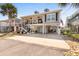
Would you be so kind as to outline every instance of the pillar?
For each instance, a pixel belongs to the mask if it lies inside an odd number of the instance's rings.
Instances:
[[[57,34],[59,34],[60,36],[61,32],[60,29],[61,28],[57,27]]]
[[[43,23],[42,28],[42,33],[45,34],[45,15],[42,15],[42,19]]]
[[[42,31],[43,35],[45,32],[45,28],[43,24]]]
[[[78,32],[78,26],[76,26],[77,34]]]
[[[16,27],[16,23],[14,19],[14,24],[13,25],[14,29],[14,33],[16,33],[17,29]]]

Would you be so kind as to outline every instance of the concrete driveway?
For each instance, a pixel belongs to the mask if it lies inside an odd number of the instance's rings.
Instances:
[[[48,35],[33,34],[30,35],[21,35],[23,36],[19,35],[17,35],[10,37],[5,38],[7,39],[1,40],[0,41],[0,55],[33,55],[31,56],[38,55],[36,56],[41,55],[41,56],[44,55],[53,55],[51,56],[57,55],[55,56],[63,55],[63,53],[69,49],[69,47],[67,43],[65,43],[65,41],[60,37],[62,36],[50,34]]]

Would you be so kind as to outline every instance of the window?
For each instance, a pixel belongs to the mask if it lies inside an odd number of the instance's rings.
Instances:
[[[50,19],[55,20],[56,20],[56,13],[53,13],[51,16],[53,17]]]
[[[47,19],[50,20],[51,19],[51,15],[48,15]]]
[[[47,14],[47,21],[56,20],[56,13],[52,13],[54,14]]]

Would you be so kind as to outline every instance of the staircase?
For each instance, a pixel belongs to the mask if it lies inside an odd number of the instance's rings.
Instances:
[[[18,26],[17,33],[24,34],[25,34],[30,31],[28,27],[29,26]]]

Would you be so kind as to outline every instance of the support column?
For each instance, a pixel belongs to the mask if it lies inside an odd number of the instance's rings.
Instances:
[[[76,26],[77,34],[78,32],[78,26]]]
[[[61,27],[60,29],[61,20],[60,13],[57,13],[57,20],[59,24],[58,26],[57,24],[57,32],[60,36],[61,32]]]
[[[45,26],[43,25],[42,29],[42,33],[45,34]]]
[[[17,31],[16,25],[16,21],[14,20],[13,26],[14,28],[14,33],[18,32]]]
[[[45,34],[45,15],[42,15],[43,26],[42,27],[42,33]]]
[[[60,35],[61,34],[60,29],[61,28],[57,27],[57,33]]]

